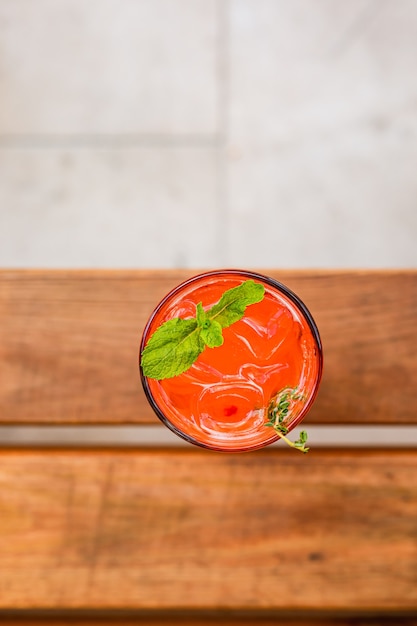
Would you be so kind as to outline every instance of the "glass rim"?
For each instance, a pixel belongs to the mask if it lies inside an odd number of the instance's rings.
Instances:
[[[256,444],[248,445],[243,444],[236,448],[229,448],[218,445],[204,443],[187,434],[174,425],[166,416],[156,401],[150,388],[147,377],[143,374],[140,357],[145,345],[152,322],[162,308],[175,294],[191,284],[201,279],[224,275],[231,275],[242,276],[252,279],[262,281],[283,294],[290,300],[302,314],[307,322],[317,347],[318,369],[313,392],[294,424],[292,428],[296,427],[302,420],[304,415],[308,412],[316,397],[322,376],[323,364],[323,351],[320,333],[312,315],[305,303],[287,286],[274,278],[252,270],[234,269],[221,269],[206,271],[192,276],[179,284],[168,292],[160,301],[153,310],[146,323],[141,338],[139,352],[139,369],[142,386],[146,397],[151,407],[161,422],[175,434],[189,443],[210,450],[222,452],[246,452],[263,448],[281,439],[278,434],[272,435],[270,440]]]

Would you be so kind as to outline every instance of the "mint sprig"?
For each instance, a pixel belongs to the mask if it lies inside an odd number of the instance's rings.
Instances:
[[[187,371],[206,347],[214,348],[223,344],[223,338],[222,329],[228,327],[243,317],[247,306],[259,302],[263,299],[265,290],[262,284],[249,279],[239,285],[224,292],[219,301],[206,312],[201,302],[196,305],[196,318],[174,318],[164,323],[153,333],[141,354],[141,365],[143,374],[147,377],[159,380],[173,377]]]

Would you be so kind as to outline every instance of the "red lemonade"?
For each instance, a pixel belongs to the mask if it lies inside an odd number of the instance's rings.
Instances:
[[[196,307],[200,302],[204,311],[209,311],[220,299],[224,293],[250,279],[263,285],[265,291],[262,300],[246,307],[243,317],[222,330],[223,344],[215,347],[206,347],[188,369],[178,375],[160,380],[147,377],[141,372],[144,390],[156,414],[171,430],[191,443],[216,450],[233,451],[251,450],[265,446],[279,439],[280,435],[268,425],[279,407],[285,434],[289,432],[305,417],[317,393],[322,371],[322,352],[319,334],[310,313],[298,297],[277,281],[257,273],[240,270],[220,270],[199,275],[178,286],[165,297],[152,314],[142,337],[141,354],[152,334],[164,323],[175,318],[189,319],[196,317]]]

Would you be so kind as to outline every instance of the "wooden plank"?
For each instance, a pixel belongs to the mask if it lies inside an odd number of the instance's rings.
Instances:
[[[344,424],[417,424],[417,271],[334,271],[296,277],[296,281],[289,281],[311,309],[321,333],[324,350],[324,373],[318,399],[307,419],[311,423]]]
[[[0,456],[0,609],[77,609],[296,611],[417,612],[417,452],[413,450],[321,450],[305,456],[290,450],[272,450],[234,456],[191,449],[164,450],[40,451],[2,450]]]
[[[0,273],[0,360],[4,369],[0,381],[0,420],[5,423],[155,423],[157,419],[149,407],[141,387],[138,371],[138,353],[141,334],[147,318],[160,298],[171,288],[186,277],[186,272],[161,272],[5,271]]]
[[[197,272],[192,270],[150,271],[5,271],[0,272],[0,422],[12,424],[68,424],[155,423],[156,419],[148,405],[139,382],[137,359],[140,336],[146,320],[155,305],[169,289]],[[323,339],[325,362],[323,381],[317,401],[307,419],[308,423],[341,424],[417,424],[417,332],[417,271],[317,271],[313,272],[264,270],[270,275],[285,283],[302,297],[316,318]]]

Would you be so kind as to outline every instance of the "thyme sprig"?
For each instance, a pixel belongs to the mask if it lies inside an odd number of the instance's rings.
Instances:
[[[287,387],[278,392],[271,400],[268,409],[268,414],[265,426],[272,427],[281,439],[282,439],[290,446],[304,453],[308,453],[309,449],[306,444],[308,437],[306,430],[301,431],[297,440],[293,442],[286,436],[289,431],[287,425],[290,414],[290,410],[294,403],[302,399],[303,397],[296,388]]]

